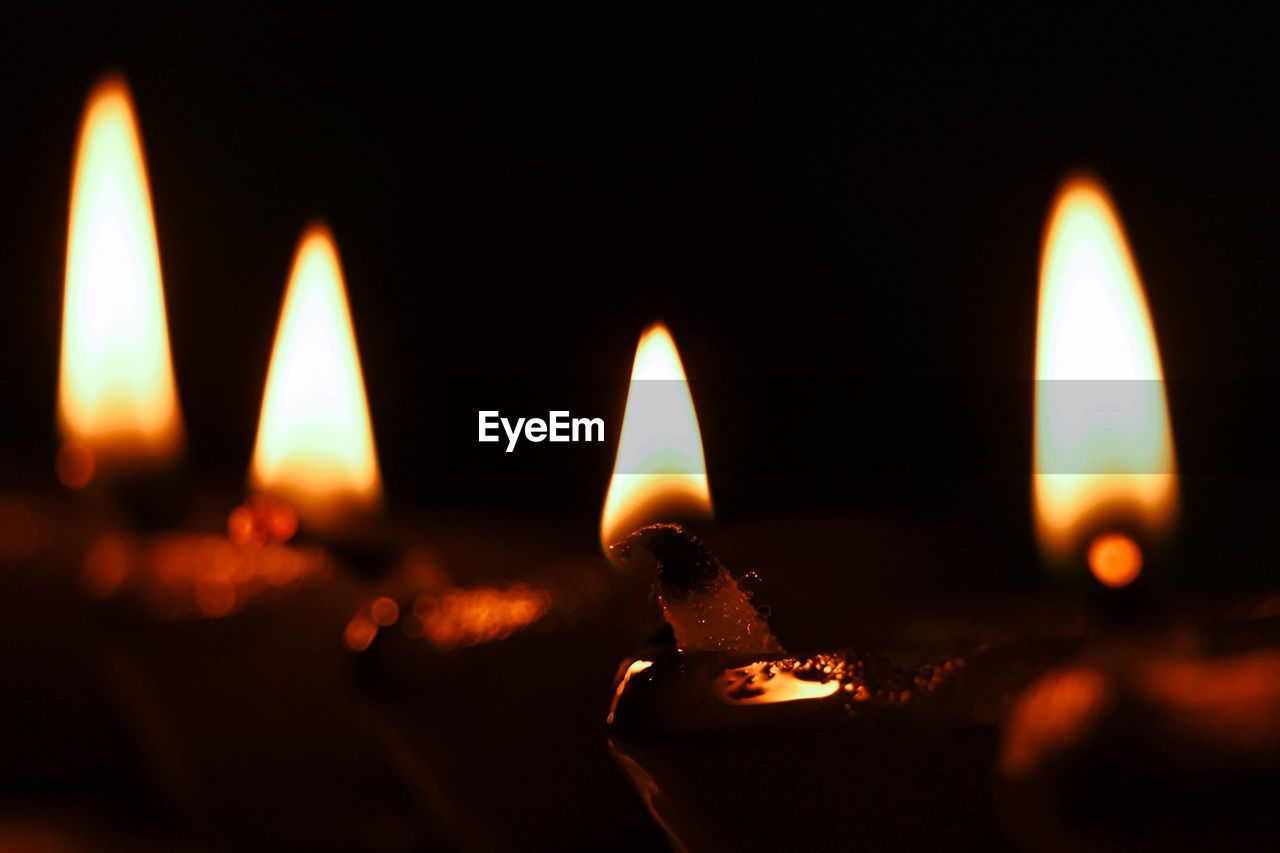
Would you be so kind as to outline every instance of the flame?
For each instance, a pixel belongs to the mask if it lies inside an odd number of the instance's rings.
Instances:
[[[255,487],[284,498],[295,506],[301,519],[314,526],[330,526],[353,511],[368,510],[380,504],[382,489],[365,390],[339,258],[330,232],[322,226],[313,226],[304,233],[295,257],[283,305],[266,384],[250,479]]]
[[[110,77],[92,91],[80,128],[73,176],[69,221],[57,416],[65,444],[58,463],[59,478],[70,487],[83,486],[93,475],[96,459],[157,462],[171,459],[181,448],[183,433],[170,353],[158,249],[145,162],[132,100],[123,79]]]
[[[1068,180],[1058,194],[1046,229],[1041,263],[1036,368],[1034,466],[1033,487],[1038,537],[1046,556],[1060,560],[1078,551],[1089,536],[1127,525],[1154,539],[1166,531],[1176,514],[1178,489],[1174,451],[1159,354],[1144,291],[1120,221],[1105,190],[1095,180],[1080,177]],[[1142,565],[1140,551],[1134,564],[1131,555],[1111,565],[1124,570],[1110,581],[1135,578]]]
[[[682,364],[672,337],[664,325],[656,323],[642,334],[636,352],[616,461],[601,520],[601,542],[606,548],[645,524],[691,516],[710,517],[712,507],[698,422]]]

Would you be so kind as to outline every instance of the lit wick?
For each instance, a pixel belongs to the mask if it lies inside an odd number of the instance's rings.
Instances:
[[[1132,585],[1143,569],[1144,554],[1136,542],[1159,543],[1177,515],[1179,483],[1161,359],[1146,296],[1118,213],[1102,185],[1094,178],[1077,176],[1063,182],[1047,220],[1041,256],[1035,371],[1033,490],[1036,534],[1047,563],[1079,569],[1082,555],[1095,578],[1110,590]]]
[[[1117,589],[1130,585],[1139,575],[1143,566],[1143,554],[1138,545],[1130,538],[1122,534],[1113,533],[1101,536],[1094,540],[1088,550],[1087,558],[1090,569],[1097,580],[1109,588]]]
[[[601,516],[601,543],[612,560],[611,546],[647,523],[709,519],[713,511],[697,417],[683,366],[673,338],[664,325],[656,322],[642,333],[635,354],[616,459]]]

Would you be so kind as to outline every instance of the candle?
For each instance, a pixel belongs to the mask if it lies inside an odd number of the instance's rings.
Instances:
[[[657,597],[670,634],[620,666],[607,722],[615,756],[673,845],[682,849],[831,843],[829,817],[853,801],[863,804],[858,820],[839,828],[840,845],[914,844],[929,836],[971,844],[998,834],[994,813],[984,806],[990,778],[976,769],[992,763],[1000,703],[1032,679],[1038,648],[1002,648],[907,669],[865,649],[837,649],[815,654],[787,655],[746,586],[685,527],[666,522],[664,514],[687,509],[690,493],[708,496],[697,508],[710,507],[697,424],[684,375],[668,333],[646,332],[638,349],[614,473],[602,518],[602,539],[615,563],[638,562],[651,553],[657,562]],[[928,790],[924,819],[901,821],[901,801],[909,792],[917,801]],[[787,819],[743,817],[781,812]],[[643,525],[610,544],[629,525]]]

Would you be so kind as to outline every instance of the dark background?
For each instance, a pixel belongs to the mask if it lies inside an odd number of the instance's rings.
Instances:
[[[1078,167],[1095,171],[1113,191],[1144,278],[1168,377],[1193,553],[1270,555],[1276,467],[1270,404],[1277,357],[1275,72],[1249,21],[1160,20],[1067,8],[1019,14],[693,11],[631,6],[608,11],[419,7],[414,14],[317,6],[265,10],[221,5],[163,11],[20,9],[0,13],[5,124],[0,139],[0,394],[0,471],[14,482],[51,483],[57,348],[71,157],[84,96],[106,69],[126,74],[140,114],[153,193],[175,362],[193,469],[201,480],[237,488],[247,467],[278,308],[295,242],[308,220],[328,220],[342,254],[390,504],[583,519],[583,542],[591,542],[610,468],[636,336],[656,317],[667,320],[693,379],[719,517],[731,521],[804,513],[931,513],[969,519],[977,535],[1030,543],[1027,469],[1038,247],[1045,213],[1059,180]],[[523,445],[515,455],[473,443],[477,407],[530,417],[561,406],[609,422],[605,445]]]

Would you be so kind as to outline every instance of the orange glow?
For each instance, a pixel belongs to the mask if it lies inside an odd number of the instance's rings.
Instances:
[[[669,331],[659,322],[642,334],[637,348],[615,466],[601,518],[601,541],[605,549],[645,524],[688,517],[711,517],[712,507],[698,422],[681,360]]]
[[[794,666],[788,666],[790,662],[760,661],[742,667],[726,670],[717,682],[717,696],[722,702],[732,705],[749,705],[772,704],[823,698],[833,695],[841,689],[841,679],[828,672],[825,680],[811,680],[798,677]]]
[[[362,616],[357,616],[350,621],[344,630],[344,641],[348,648],[356,652],[362,652],[369,648],[377,634],[378,628],[373,622]]]
[[[1033,771],[1043,756],[1069,748],[1098,720],[1110,699],[1111,689],[1105,676],[1092,667],[1079,666],[1051,673],[1029,687],[1011,713],[1002,750],[1001,767],[1010,778],[1020,778]]]
[[[549,612],[552,602],[550,593],[543,589],[522,584],[516,584],[506,588],[481,587],[473,588],[451,588],[439,594],[425,593],[418,595],[413,606],[413,618],[404,630],[412,636],[425,636],[433,645],[443,649],[470,646],[505,638],[535,623]]]
[[[1136,673],[1150,692],[1173,712],[1172,717],[1193,737],[1210,739],[1220,745],[1225,743],[1255,755],[1259,749],[1273,747],[1280,739],[1274,723],[1280,713],[1280,655],[1268,650],[1209,660],[1158,659],[1144,662]]]
[[[339,258],[330,232],[320,225],[306,230],[297,249],[283,305],[266,384],[251,471],[253,487],[286,499],[304,522],[316,527],[331,527],[353,513],[370,510],[381,503],[382,486],[360,364]]]
[[[373,622],[380,627],[385,627],[393,624],[399,619],[399,609],[397,603],[389,597],[379,597],[370,604],[370,616]]]
[[[171,619],[223,617],[239,612],[253,601],[306,585],[323,583],[333,571],[325,552],[315,548],[297,548],[272,544],[244,548],[222,537],[184,534],[167,534],[142,541],[130,541],[114,535],[101,535],[90,544],[82,560],[82,580],[88,591],[96,597],[127,596],[139,600],[162,618]]]
[[[92,451],[79,441],[69,440],[63,442],[56,456],[55,468],[58,479],[65,487],[72,489],[82,488],[90,482],[96,470],[96,459]]]
[[[1127,586],[1137,578],[1141,571],[1143,563],[1143,557],[1140,548],[1129,538],[1120,534],[1107,534],[1096,539],[1090,546],[1088,553],[1088,564],[1095,577],[1106,586],[1116,588]]]
[[[83,557],[83,578],[88,591],[97,598],[107,598],[114,594],[129,576],[136,558],[133,546],[120,536],[105,534],[100,536],[92,542]]]
[[[1175,457],[1159,351],[1143,288],[1120,221],[1103,187],[1089,178],[1068,180],[1058,194],[1046,229],[1041,260],[1036,365],[1034,464],[1033,488],[1038,539],[1045,554],[1056,562],[1078,552],[1088,537],[1109,526],[1132,526],[1154,539],[1166,532],[1176,514],[1178,488]]]
[[[158,249],[145,162],[133,104],[123,79],[110,77],[93,90],[81,124],[74,167],[69,218],[58,400],[58,423],[68,449],[59,457],[58,470],[61,481],[72,487],[83,486],[103,462],[130,464],[168,461],[180,451],[183,433],[170,354]]]
[[[237,545],[248,548],[261,547],[268,543],[284,543],[293,537],[297,530],[298,519],[295,511],[288,503],[262,495],[255,495],[245,503],[233,509],[229,515],[227,525],[228,538]]]

